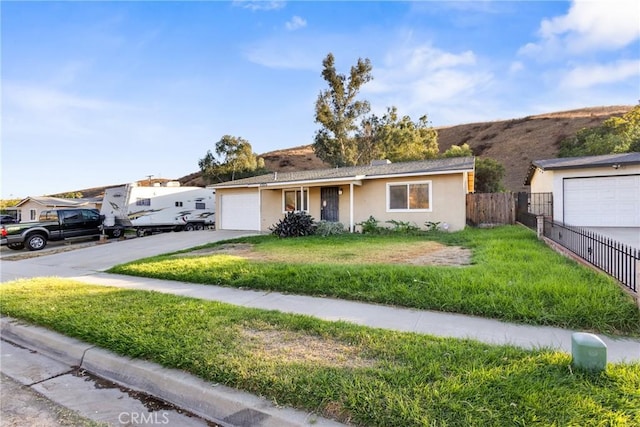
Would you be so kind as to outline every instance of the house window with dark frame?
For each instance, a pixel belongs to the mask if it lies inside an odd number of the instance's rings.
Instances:
[[[136,206],[150,206],[151,204],[151,199],[149,198],[137,198],[136,201]]]
[[[283,208],[284,212],[292,212],[301,211],[308,212],[308,191],[305,189],[304,191],[298,190],[283,190]]]
[[[387,184],[387,211],[394,212],[425,211],[431,211],[431,181],[423,181],[421,182],[399,183],[391,183]]]

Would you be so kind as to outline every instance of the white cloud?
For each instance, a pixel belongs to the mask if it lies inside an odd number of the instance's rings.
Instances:
[[[277,43],[265,42],[251,47],[245,50],[245,55],[248,60],[252,62],[269,68],[280,69],[318,70],[321,66],[320,56],[311,49],[306,49],[302,46],[284,46]]]
[[[285,26],[287,30],[292,31],[298,30],[298,29],[306,27],[307,23],[308,22],[304,19],[298,16],[293,16],[291,20],[287,22],[286,22]]]
[[[232,5],[236,6],[251,10],[252,11],[263,11],[276,10],[285,7],[286,2],[274,0],[275,1],[245,0],[233,0]]]
[[[374,93],[401,92],[409,97],[427,102],[431,100],[442,99],[453,96],[469,90],[479,84],[485,84],[490,78],[487,73],[477,68],[477,60],[474,52],[468,51],[457,54],[446,52],[428,45],[424,45],[402,49],[395,49],[385,60],[384,66],[374,69],[374,80],[363,89]]]
[[[375,109],[374,113],[379,114],[384,112],[381,106],[388,107],[394,105],[401,109],[401,114],[409,114],[414,120],[425,114],[440,120],[449,121],[453,112],[445,113],[453,105],[459,120],[463,117],[469,118],[479,111],[468,106],[471,100],[492,85],[493,74],[479,65],[477,56],[471,51],[456,53],[446,52],[427,44],[402,48],[396,48],[386,57],[383,66],[374,66],[374,80],[362,87],[363,97],[370,100]]]
[[[601,65],[601,64],[581,66],[577,66],[568,72],[561,81],[561,86],[569,88],[588,88],[596,85],[617,83],[633,77],[640,78],[640,60],[622,60],[611,64]]]
[[[304,32],[293,37],[288,33],[283,33],[277,36],[257,41],[244,48],[243,54],[249,61],[269,68],[305,70],[319,72],[322,67],[322,61],[328,52],[333,52],[337,58],[345,57],[333,47],[348,47],[349,37],[338,34],[322,35]]]
[[[60,91],[55,89],[43,88],[32,86],[27,86],[5,82],[3,89],[5,100],[15,106],[27,111],[34,111],[47,112],[72,109],[81,110],[90,110],[94,111],[107,109],[116,106],[114,104],[97,99],[85,98]]]
[[[636,0],[617,0],[605,1],[583,0],[574,0],[567,14],[543,20],[538,31],[541,40],[536,43],[530,43],[521,48],[520,53],[527,55],[536,54],[541,54],[548,58],[566,54],[577,54],[593,51],[608,51],[620,49],[640,38],[640,3]]]
[[[525,68],[523,63],[520,61],[516,61],[512,62],[509,68],[509,72],[512,73],[517,73],[521,71]]]

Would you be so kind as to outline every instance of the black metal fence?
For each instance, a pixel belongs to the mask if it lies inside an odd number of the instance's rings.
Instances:
[[[538,215],[542,215],[549,218],[553,217],[553,193],[524,193],[528,195],[528,212]]]
[[[537,226],[537,216],[542,214],[545,218],[552,219],[553,217],[553,193],[534,193],[520,192],[518,194],[516,214],[516,221],[521,223],[531,229],[536,230]]]
[[[535,214],[530,213],[526,212],[522,212],[517,214],[516,219],[518,222],[535,231],[537,228],[537,215]]]
[[[640,265],[640,250],[631,247],[586,229],[564,225],[545,218],[544,225],[544,236],[557,243],[618,280],[634,293],[638,293],[638,269]]]

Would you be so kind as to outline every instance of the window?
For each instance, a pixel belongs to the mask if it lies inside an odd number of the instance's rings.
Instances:
[[[58,216],[57,211],[42,211],[40,214],[39,221],[58,221]],[[31,210],[32,218],[33,220],[33,215],[35,212],[35,210]]]
[[[60,213],[62,217],[65,222],[75,221],[76,222],[81,220],[82,218],[82,211],[78,210],[70,210],[68,211],[60,211]]]
[[[200,210],[202,210],[206,209],[205,204],[206,203],[200,202],[196,202],[195,205],[195,209]]]
[[[99,221],[100,217],[99,211],[91,210],[82,210],[83,218],[88,221]]]
[[[175,207],[183,207],[183,202],[181,201],[176,201],[175,203]]]
[[[303,191],[299,190],[283,190],[283,209],[285,212],[300,211],[308,212],[308,191],[306,190]]]
[[[34,209],[30,209],[29,214],[30,221],[35,221],[37,218],[37,211]]]
[[[426,182],[400,183],[387,184],[387,211],[431,211],[431,181]]]
[[[150,206],[151,204],[151,199],[149,198],[137,198],[136,201],[136,205],[139,206]]]

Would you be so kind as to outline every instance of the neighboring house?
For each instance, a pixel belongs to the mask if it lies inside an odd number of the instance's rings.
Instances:
[[[531,193],[553,193],[553,219],[568,225],[591,227],[640,227],[640,152],[595,156],[539,160],[532,162],[525,183],[531,186]]]
[[[466,194],[473,191],[475,157],[460,157],[400,163],[392,163],[385,161],[374,162],[369,166],[360,166],[292,172],[280,172],[212,185],[216,189],[217,228],[224,229],[267,231],[290,211],[305,211],[315,219],[342,223],[351,231],[356,231],[356,225],[372,216],[383,225],[390,220],[405,221],[424,229],[426,222],[439,222],[450,231],[464,229],[466,222]]]
[[[22,222],[28,222],[37,221],[41,211],[58,208],[93,208],[100,209],[101,205],[101,199],[95,198],[79,198],[78,199],[49,197],[43,196],[41,197],[28,197],[20,201],[16,206],[18,214],[18,219]]]

